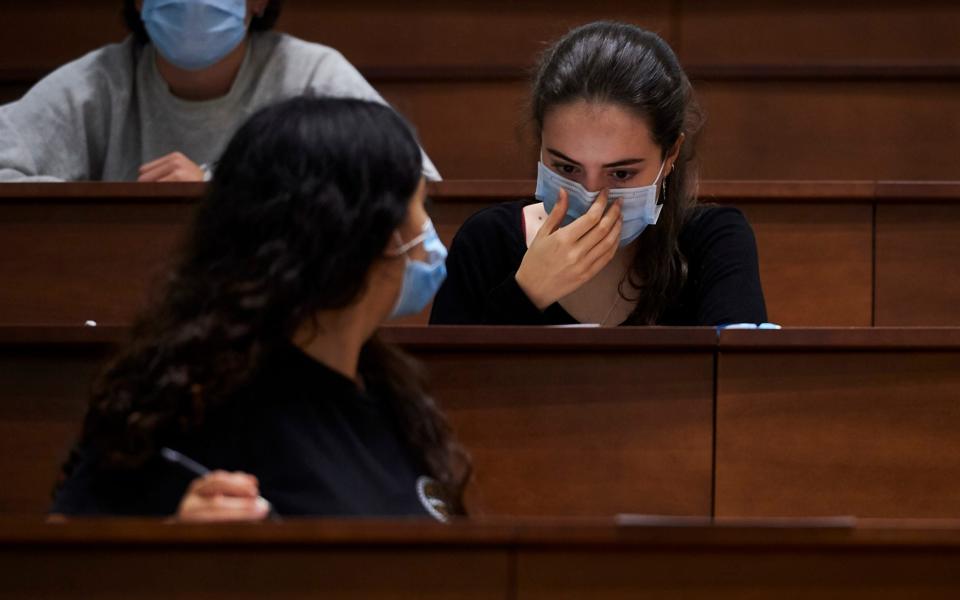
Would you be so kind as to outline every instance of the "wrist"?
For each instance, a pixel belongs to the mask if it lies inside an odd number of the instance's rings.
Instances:
[[[531,285],[522,269],[516,272],[514,279],[520,289],[537,309],[542,312],[555,301],[536,292],[535,286]]]

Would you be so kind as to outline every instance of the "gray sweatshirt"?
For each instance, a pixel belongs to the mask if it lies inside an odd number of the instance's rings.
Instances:
[[[274,32],[252,34],[242,67],[228,95],[203,102],[185,101],[174,96],[157,70],[153,45],[138,46],[131,38],[122,43],[106,46],[62,67],[43,79],[18,101],[0,107],[0,181],[136,181],[140,165],[179,150],[198,165],[213,165],[238,127],[256,110],[281,100],[304,94],[385,101],[337,50]],[[424,153],[424,173],[428,179],[440,179],[438,171]]]

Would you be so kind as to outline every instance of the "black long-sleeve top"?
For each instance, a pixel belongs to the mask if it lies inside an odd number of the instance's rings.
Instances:
[[[212,413],[202,429],[187,435],[178,435],[162,442],[209,468],[250,473],[258,478],[261,493],[281,516],[428,516],[421,489],[425,484],[423,461],[408,447],[389,404],[377,394],[363,391],[351,380],[316,361],[292,345],[268,359],[250,384],[229,404]],[[79,460],[57,492],[51,512],[69,515],[125,515],[164,516],[174,514],[194,475],[157,457],[135,470],[102,469],[97,452],[83,446]]]
[[[529,299],[516,282],[515,276],[527,249],[523,213],[523,208],[535,200],[523,200],[499,204],[483,209],[466,221],[454,238],[447,261],[448,277],[435,298],[430,319],[431,324],[564,325],[578,322],[556,302],[541,312]],[[752,229],[741,211],[733,207],[699,206],[680,232],[679,245],[688,262],[688,277],[679,295],[658,320],[657,325],[682,326],[716,326],[735,323],[764,323],[767,317],[759,273],[757,248]]]

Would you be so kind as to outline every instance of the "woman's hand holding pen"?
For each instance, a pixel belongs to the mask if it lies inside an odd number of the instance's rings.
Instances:
[[[267,518],[270,511],[270,504],[260,496],[258,480],[254,476],[237,472],[215,471],[194,480],[191,483],[178,508],[177,519],[181,521],[194,522],[233,521],[259,521]]]

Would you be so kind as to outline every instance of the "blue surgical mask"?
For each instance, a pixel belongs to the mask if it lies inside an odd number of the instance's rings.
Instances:
[[[412,259],[406,256],[405,270],[400,294],[391,314],[391,318],[414,315],[424,310],[439,289],[446,277],[445,261],[447,256],[447,250],[439,238],[432,222],[428,219],[424,224],[422,233],[408,242],[402,244],[391,253],[395,256],[405,255],[413,248],[422,243],[427,255],[427,262]]]
[[[626,246],[638,238],[648,225],[656,224],[663,206],[657,204],[657,193],[665,162],[661,166],[656,178],[651,185],[632,188],[613,188],[608,191],[609,202],[619,199],[623,200],[622,211],[623,223],[621,231],[620,247]],[[567,190],[568,200],[568,210],[561,225],[567,225],[587,212],[601,192],[588,192],[581,184],[563,177],[550,169],[540,161],[538,165],[538,176],[535,197],[542,202],[547,213],[552,211],[557,202],[561,188]]]
[[[161,56],[177,67],[193,71],[208,68],[224,58],[241,44],[246,35],[246,0],[144,0],[141,16],[152,43]]]

